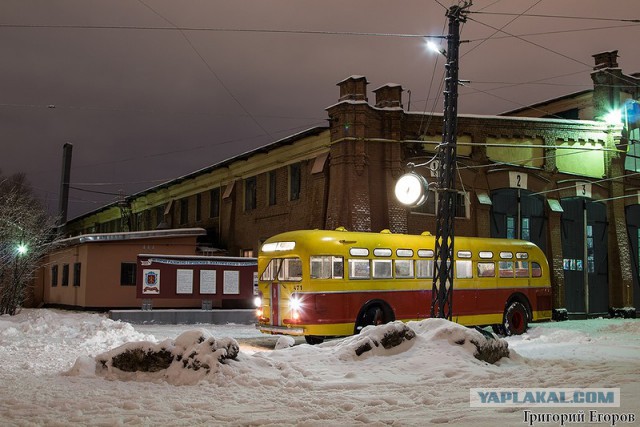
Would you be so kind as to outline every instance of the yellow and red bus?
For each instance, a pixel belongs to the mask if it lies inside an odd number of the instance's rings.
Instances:
[[[258,259],[258,287],[261,304],[257,311],[258,329],[265,333],[305,336],[307,343],[321,343],[326,337],[356,335],[364,326],[398,320],[405,321],[426,319],[430,315],[434,258],[435,237],[427,232],[420,235],[394,234],[385,229],[381,233],[351,232],[340,228],[336,230],[299,230],[279,234],[264,241]],[[543,252],[532,242],[510,239],[455,237],[452,318],[462,325],[493,326],[495,331],[509,335],[525,333],[530,321],[551,319],[552,304],[549,266]]]

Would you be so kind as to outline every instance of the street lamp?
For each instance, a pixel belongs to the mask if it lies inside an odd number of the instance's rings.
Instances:
[[[28,250],[28,246],[24,243],[21,242],[16,248],[17,254],[20,256],[27,254]]]
[[[426,201],[428,197],[428,181],[422,176],[413,171],[410,171],[399,178],[395,186],[395,195],[397,200],[403,205],[414,208],[423,205]]]

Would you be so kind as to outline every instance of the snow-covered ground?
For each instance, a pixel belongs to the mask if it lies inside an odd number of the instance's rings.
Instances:
[[[329,341],[317,346],[310,346],[297,339],[295,347],[286,347],[292,340],[263,336],[250,325],[134,325],[112,321],[100,314],[37,309],[23,311],[15,317],[0,316],[0,426],[135,425],[192,425],[305,426],[366,425],[420,426],[428,424],[469,425],[477,426],[523,425],[523,408],[470,408],[469,388],[536,387],[608,387],[621,389],[621,408],[600,408],[600,412],[635,414],[635,420],[640,419],[640,320],[599,319],[533,325],[526,335],[506,339],[513,354],[493,365],[475,359],[468,346],[455,344],[466,334],[459,326],[438,319],[409,323],[417,337],[389,350],[378,347],[357,357],[353,351],[365,337],[359,336]],[[200,328],[217,338],[233,337],[241,344],[238,357],[205,373],[186,377],[163,373],[120,375],[116,372],[95,372],[95,357],[126,343],[147,341],[147,345],[177,338],[181,333]],[[535,408],[537,412],[576,412],[576,408]]]

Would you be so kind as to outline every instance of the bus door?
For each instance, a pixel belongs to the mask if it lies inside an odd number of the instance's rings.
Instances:
[[[270,317],[272,325],[280,325],[281,320],[280,319],[280,287],[278,281],[273,281],[270,285],[270,304],[271,310]]]

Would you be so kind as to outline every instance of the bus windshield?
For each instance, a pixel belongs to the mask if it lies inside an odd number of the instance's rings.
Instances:
[[[266,281],[280,280],[281,281],[302,281],[302,264],[301,259],[296,257],[297,258],[273,258],[267,266],[261,276],[261,280]]]

